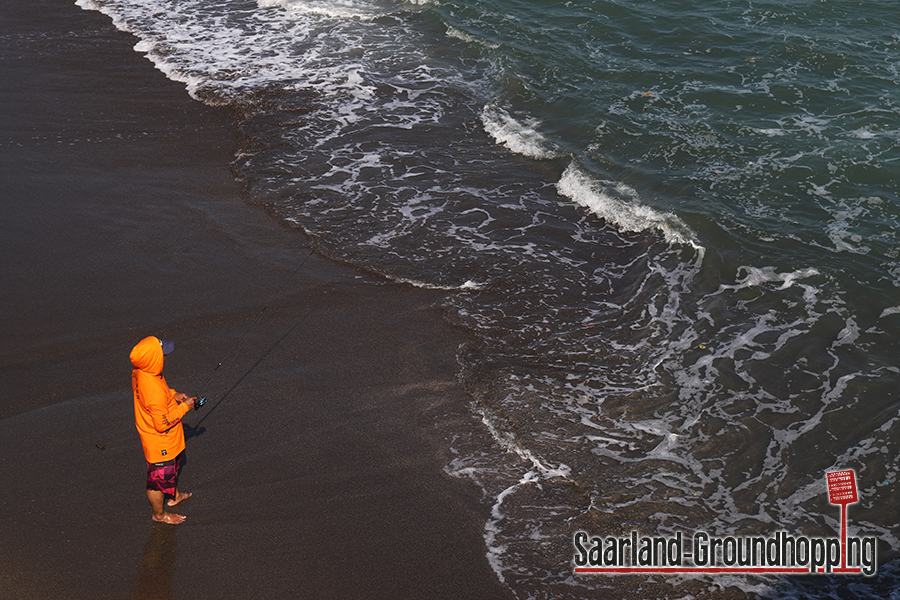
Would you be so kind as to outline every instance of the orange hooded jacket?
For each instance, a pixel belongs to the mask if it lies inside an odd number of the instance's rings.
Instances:
[[[178,404],[174,399],[176,391],[169,388],[162,374],[164,359],[161,343],[158,338],[151,336],[140,341],[131,351],[130,358],[134,368],[132,376],[136,428],[139,432],[146,460],[151,463],[164,462],[175,458],[185,447],[183,428],[181,420],[190,408],[184,403]]]

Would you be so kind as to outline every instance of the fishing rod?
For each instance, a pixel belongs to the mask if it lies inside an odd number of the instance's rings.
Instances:
[[[195,394],[194,406],[194,410],[197,410],[207,402],[206,397],[200,395],[201,391],[209,382],[222,365],[246,336],[252,328],[259,320],[272,302],[282,293],[292,279],[296,275],[315,252],[316,248],[313,242],[310,252],[288,277],[279,290],[272,295],[268,302],[255,317],[222,359],[218,363],[211,373],[201,385]]]

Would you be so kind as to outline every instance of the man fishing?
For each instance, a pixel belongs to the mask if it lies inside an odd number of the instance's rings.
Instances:
[[[166,505],[173,507],[192,495],[178,491],[177,484],[185,443],[182,421],[183,416],[194,407],[195,399],[169,388],[162,374],[165,358],[174,348],[174,342],[151,336],[140,341],[131,351],[130,358],[134,367],[132,378],[136,427],[140,436],[147,464],[147,496],[151,505],[153,521],[171,524],[179,524],[187,518],[182,515],[165,511],[165,496],[171,496]]]

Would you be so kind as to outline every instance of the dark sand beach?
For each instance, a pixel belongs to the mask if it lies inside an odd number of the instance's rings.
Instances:
[[[116,31],[105,16],[79,9],[69,0],[3,3],[0,37],[2,213],[0,311],[0,510],[0,599],[190,598],[511,598],[489,567],[482,535],[486,514],[478,489],[442,473],[448,459],[444,434],[473,422],[457,378],[456,351],[464,335],[442,323],[440,293],[390,284],[310,254],[310,241],[244,202],[228,168],[236,143],[229,113],[197,103],[132,49],[136,39]],[[188,451],[180,488],[195,495],[178,509],[189,519],[181,526],[152,525],[144,488],[145,464],[133,420],[128,351],[147,334],[176,340],[164,372],[171,387],[192,394],[271,299],[271,304],[205,389],[210,404],[187,417]]]

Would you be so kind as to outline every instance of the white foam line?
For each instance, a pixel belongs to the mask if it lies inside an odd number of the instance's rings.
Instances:
[[[496,142],[507,147],[510,151],[537,159],[551,159],[559,156],[559,152],[554,150],[551,143],[539,131],[540,123],[534,119],[529,119],[524,123],[519,121],[502,108],[493,104],[489,104],[484,107],[481,116],[482,123],[486,132],[494,138]]]
[[[556,469],[545,466],[543,462],[531,451],[522,447],[516,442],[513,434],[509,432],[502,432],[493,424],[492,420],[489,416],[487,410],[476,406],[472,406],[473,411],[482,416],[482,421],[488,429],[495,441],[508,452],[513,453],[534,466],[540,474],[546,477],[557,477],[568,478],[571,474],[571,468],[567,465],[561,463]]]
[[[478,290],[482,289],[482,285],[472,280],[469,280],[457,286],[436,284],[405,278],[386,275],[384,276],[390,280],[399,283],[411,285],[423,289],[452,291],[469,290]]]
[[[557,185],[558,192],[591,211],[622,230],[631,232],[658,231],[669,244],[689,245],[698,250],[703,249],[695,240],[695,236],[688,226],[675,215],[671,213],[661,213],[648,206],[641,204],[635,191],[625,185],[612,182],[594,179],[573,162],[566,168]],[[614,189],[619,198],[607,192],[603,188]]]
[[[497,497],[495,502],[491,509],[491,518],[485,523],[485,541],[487,549],[487,560],[501,582],[506,583],[503,574],[504,569],[502,557],[508,546],[497,544],[497,535],[502,531],[498,525],[505,517],[500,508],[504,500],[524,485],[537,481],[539,477],[535,471],[529,471],[516,483],[502,491]]]
[[[366,20],[372,20],[380,16],[368,3],[364,3],[342,0],[299,1],[295,0],[257,0],[257,5],[261,8],[280,8],[292,12],[310,14],[340,19],[355,18]]]
[[[568,478],[572,470],[567,465],[561,464],[555,469],[548,468],[535,454],[516,443],[513,435],[508,432],[502,432],[495,426],[486,409],[472,405],[472,410],[482,416],[482,421],[488,429],[493,439],[505,450],[515,454],[533,465],[536,469],[527,471],[519,481],[503,490],[497,497],[491,509],[491,517],[485,524],[485,541],[487,549],[486,558],[500,581],[505,583],[503,559],[507,546],[497,543],[497,537],[501,530],[499,523],[506,518],[501,509],[504,500],[525,485],[539,482],[542,477],[559,477]]]

